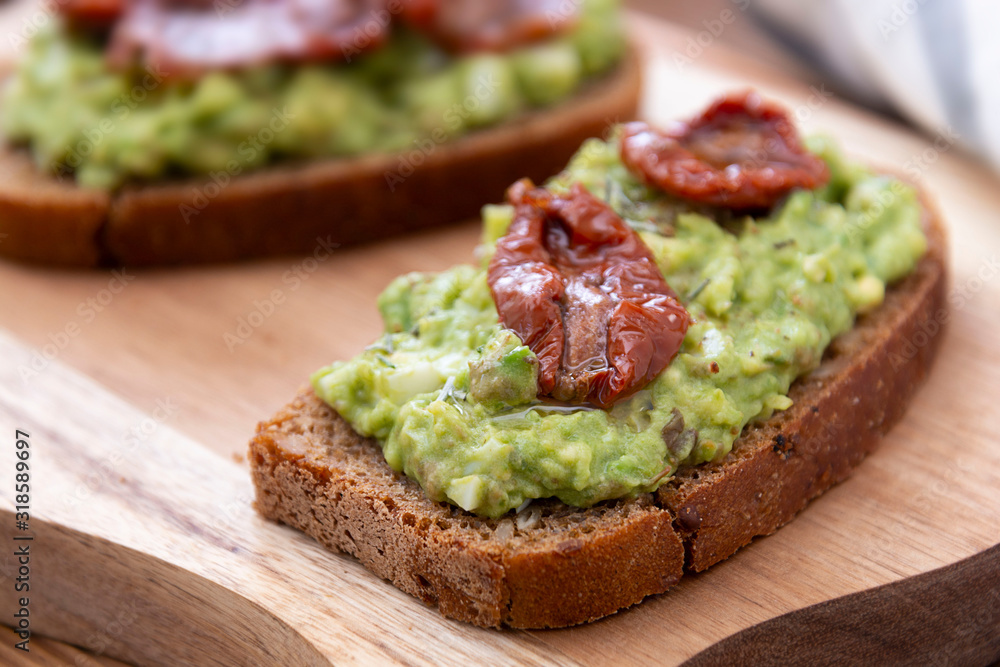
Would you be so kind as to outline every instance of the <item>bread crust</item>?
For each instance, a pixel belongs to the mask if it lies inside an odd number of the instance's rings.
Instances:
[[[641,85],[641,62],[634,47],[612,73],[592,82],[568,100],[550,108],[527,112],[508,122],[439,145],[430,140],[408,153],[316,161],[301,165],[281,165],[239,176],[220,175],[162,184],[129,186],[114,194],[80,188],[70,181],[60,182],[33,169],[24,151],[0,149],[0,175],[15,174],[16,178],[0,180],[0,233],[7,235],[0,244],[0,254],[22,260],[81,267],[112,263],[131,266],[232,261],[264,256],[309,253],[320,247],[345,246],[474,218],[484,202],[499,201],[509,184],[526,175],[540,182],[559,171],[587,137],[601,136],[611,124],[633,118],[637,110]]]
[[[852,330],[833,340],[819,369],[795,382],[789,393],[794,405],[763,423],[747,425],[730,455],[724,461],[685,469],[657,491],[657,501],[677,516],[676,527],[688,551],[687,567],[699,572],[728,557],[757,536],[769,535],[793,518],[808,502],[847,477],[902,417],[913,395],[926,377],[941,342],[947,312],[945,308],[947,245],[944,230],[927,201],[923,200],[928,250],[913,273],[887,291],[885,302],[874,312],[860,318]]]
[[[552,500],[532,502],[526,518],[485,519],[426,498],[416,483],[388,468],[375,441],[361,437],[307,388],[271,421],[260,424],[249,451],[259,513],[307,532],[329,548],[357,556],[367,568],[429,604],[437,604],[444,615],[488,627],[561,627],[595,620],[667,589],[680,579],[684,569],[700,571],[734,553],[756,536],[769,534],[795,516],[812,499],[848,475],[902,415],[939,349],[944,325],[947,251],[943,227],[926,205],[929,248],[914,273],[889,289],[884,305],[859,320],[854,329],[835,340],[820,369],[792,385],[793,406],[761,424],[749,424],[724,462],[684,470],[656,493],[577,510]]]
[[[561,627],[599,618],[642,600],[646,595],[665,591],[681,578],[684,557],[683,544],[673,529],[673,515],[653,504],[651,496],[613,503],[582,512],[553,501],[539,501],[522,517],[496,520],[478,517],[443,503],[431,502],[415,482],[387,467],[378,442],[360,436],[310,389],[305,389],[270,421],[259,425],[249,449],[258,512],[304,531],[329,548],[356,556],[366,568],[428,604],[436,604],[445,616],[487,627]]]
[[[104,192],[79,188],[75,184],[41,176],[34,167],[27,153],[0,150],[0,254],[13,258],[44,261],[59,265],[94,266],[102,259],[98,239],[105,222],[110,204],[110,196]]]

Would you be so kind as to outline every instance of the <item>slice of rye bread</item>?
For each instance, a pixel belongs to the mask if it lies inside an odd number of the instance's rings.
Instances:
[[[611,124],[635,117],[641,86],[641,60],[634,47],[614,71],[586,85],[578,94],[554,107],[527,112],[510,121],[445,143],[421,142],[405,153],[317,161],[305,164],[281,165],[234,177],[205,178],[127,187],[115,193],[79,188],[70,178],[62,181],[36,171],[26,151],[0,148],[0,235],[0,255],[22,260],[81,267],[112,264],[145,265],[232,261],[256,257],[313,252],[319,245],[350,245],[476,217],[484,202],[499,201],[509,184],[527,175],[540,183],[561,169],[585,139],[602,135]]]
[[[770,534],[858,465],[903,413],[936,356],[945,319],[946,239],[938,218],[927,215],[929,249],[914,273],[890,288],[880,309],[860,318],[852,331],[836,338],[819,369],[794,383],[790,393],[795,405],[762,424],[748,425],[725,461],[686,469],[655,493],[578,510],[553,500],[535,501],[519,515],[490,520],[427,499],[416,483],[387,467],[377,442],[360,436],[308,388],[271,420],[259,425],[249,450],[258,511],[264,516],[304,531],[327,547],[356,556],[366,568],[427,603],[437,605],[446,616],[480,625],[526,628],[559,627],[595,620],[672,587],[687,568],[698,572],[729,556],[757,536]]]

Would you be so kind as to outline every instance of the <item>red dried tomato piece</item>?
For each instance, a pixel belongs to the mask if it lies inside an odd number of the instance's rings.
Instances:
[[[678,123],[669,131],[656,130],[644,123],[633,123],[625,126],[621,148],[622,159],[628,168],[648,183],[676,196],[702,203],[736,209],[770,208],[794,188],[814,189],[829,181],[829,170],[823,161],[805,149],[789,116],[781,106],[763,100],[755,92],[743,92],[719,99],[699,117],[688,123]]]
[[[124,13],[126,6],[126,0],[64,0],[59,6],[59,12],[71,20],[88,26],[101,27],[111,26]]]
[[[579,3],[562,0],[407,0],[403,6],[402,16],[413,26],[428,35],[443,47],[451,51],[463,53],[479,51],[503,51],[559,33],[574,25],[578,17]]]
[[[206,70],[242,67],[278,62],[304,62],[345,60],[383,44],[389,33],[391,17],[386,0],[250,0],[130,0],[113,33],[109,50],[110,62],[120,66],[129,65],[137,55],[142,55],[145,63],[163,71],[164,75],[197,75]]]
[[[604,408],[644,387],[669,364],[679,350],[691,318],[667,284],[644,242],[611,208],[578,184],[563,198],[523,180],[508,190],[508,200],[516,206],[516,215],[507,234],[499,240],[487,277],[502,324],[515,332],[539,359],[539,395],[574,403],[590,402]]]

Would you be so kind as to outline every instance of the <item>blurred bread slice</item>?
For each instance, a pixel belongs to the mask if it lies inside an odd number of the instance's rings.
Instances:
[[[483,204],[501,200],[507,186],[526,175],[540,182],[561,170],[585,138],[602,135],[611,124],[635,117],[641,86],[641,66],[634,48],[616,69],[554,107],[527,112],[507,122],[443,143],[426,142],[403,154],[366,156],[277,165],[233,178],[226,175],[127,187],[113,193],[78,188],[67,178],[61,182],[34,169],[24,150],[0,148],[0,235],[0,255],[27,261],[82,267],[103,264],[143,265],[233,261],[257,257],[310,252],[320,244],[349,245],[473,218]]]

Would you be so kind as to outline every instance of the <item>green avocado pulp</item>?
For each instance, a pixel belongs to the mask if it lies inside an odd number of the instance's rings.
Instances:
[[[852,327],[856,315],[882,303],[886,285],[911,271],[927,246],[915,191],[897,181],[844,162],[832,144],[818,138],[809,147],[829,163],[833,179],[819,191],[796,191],[767,218],[731,220],[725,227],[635,180],[619,161],[617,141],[586,143],[565,172],[548,185],[559,192],[578,180],[607,202],[643,236],[664,275],[694,318],[677,358],[649,386],[609,410],[546,404],[536,400],[537,360],[513,333],[500,327],[484,269],[495,243],[513,219],[511,207],[487,207],[484,214],[485,240],[481,266],[461,266],[436,274],[411,274],[396,279],[378,299],[387,333],[355,359],[323,368],[311,377],[315,391],[361,433],[381,440],[387,463],[418,481],[431,499],[449,502],[478,514],[497,517],[531,499],[554,496],[575,507],[651,491],[682,466],[724,458],[745,425],[791,406],[787,391],[795,378],[816,367],[832,338]]]
[[[578,24],[567,34],[502,54],[485,53],[453,58],[413,32],[395,28],[387,45],[348,63],[294,67],[276,65],[229,72],[213,72],[192,83],[173,80],[152,69],[112,73],[105,64],[103,45],[84,35],[71,34],[57,20],[35,37],[0,100],[0,129],[9,141],[28,145],[38,167],[47,173],[74,178],[80,186],[113,189],[128,181],[144,181],[184,174],[232,176],[284,159],[303,159],[376,153],[429,153],[437,146],[470,131],[498,123],[530,108],[552,105],[574,94],[586,81],[614,67],[626,50],[619,0],[584,0]],[[414,166],[401,161],[402,173]]]

